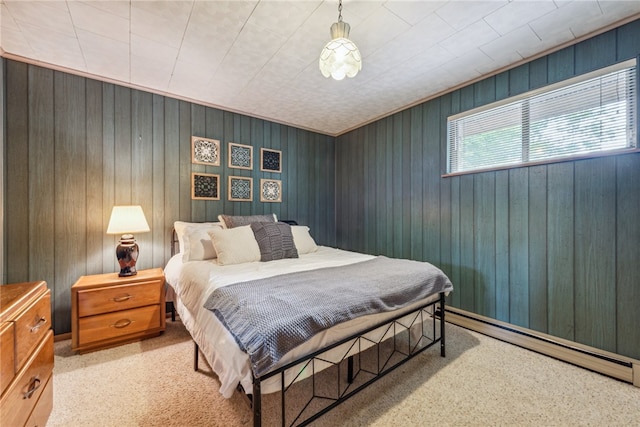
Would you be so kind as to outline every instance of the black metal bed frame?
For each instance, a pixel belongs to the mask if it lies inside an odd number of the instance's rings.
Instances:
[[[440,342],[440,356],[445,358],[445,294],[440,292],[439,298],[414,310],[378,324],[300,358],[262,376],[253,379],[253,389],[249,398],[253,411],[253,426],[258,427],[262,426],[262,397],[261,388],[262,382],[276,376],[280,376],[280,414],[282,426],[306,426],[357,393],[422,352]],[[312,390],[312,394],[294,417],[291,423],[287,423],[286,414],[286,407],[287,394],[306,369],[312,369],[310,377]],[[335,395],[327,396],[317,390],[315,381],[316,371],[316,364],[337,366],[334,383],[336,386]],[[346,343],[350,343],[347,350],[339,361],[330,361],[323,357],[324,353]],[[365,351],[374,351],[374,357],[377,366],[373,369],[364,367],[361,359],[364,342]],[[365,335],[380,328],[386,330],[376,342]],[[329,402],[314,413],[305,415],[309,407],[320,401]],[[199,346],[194,342],[194,370],[198,371],[198,360]],[[289,369],[300,371],[289,381],[284,380]],[[346,380],[342,380],[345,369],[340,368],[346,363]],[[357,376],[363,376],[362,382],[356,384]],[[409,325],[405,322],[410,319]]]
[[[441,292],[438,299],[423,305],[411,311],[375,325],[289,363],[260,377],[254,377],[250,401],[253,411],[253,426],[258,427],[262,426],[262,382],[276,376],[280,376],[280,413],[282,426],[303,426],[309,424],[357,393],[395,369],[436,344],[440,342],[440,355],[445,358],[445,294]],[[312,394],[289,425],[286,419],[286,396],[306,369],[312,369],[310,377]],[[335,392],[334,396],[327,396],[318,391],[315,381],[316,375],[325,369],[316,370],[316,363],[323,365],[331,365],[336,367]],[[347,349],[338,362],[328,360],[322,356],[329,351],[343,345],[347,345]],[[366,367],[361,358],[363,351],[372,352],[377,365],[373,369]],[[329,403],[306,417],[307,409],[320,401]],[[199,345],[194,341],[194,370],[198,370]],[[379,339],[373,340],[365,335],[376,330],[384,330]],[[299,371],[287,384],[286,375],[290,370]],[[176,235],[173,229],[172,236],[172,256],[175,252]],[[346,380],[342,380],[345,369],[341,369],[346,362]],[[172,320],[176,319],[172,311]],[[431,327],[425,327],[430,322]]]

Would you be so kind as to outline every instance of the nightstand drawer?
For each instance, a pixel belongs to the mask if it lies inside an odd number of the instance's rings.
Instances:
[[[15,332],[16,336],[16,369],[20,369],[28,356],[45,335],[51,328],[51,319],[50,314],[51,310],[50,297],[50,292],[48,289],[47,292],[25,311],[16,318]]]
[[[156,304],[160,304],[162,286],[158,285],[158,281],[148,281],[131,284],[84,290],[78,292],[78,317],[84,317],[99,314]]]
[[[148,306],[83,318],[79,318],[79,341],[78,345],[81,347],[85,345],[138,333],[145,333],[151,330],[161,331],[161,306],[157,305]]]
[[[7,426],[11,426],[24,425],[34,408],[36,408],[41,395],[52,374],[54,361],[53,348],[53,331],[49,330],[48,335],[40,344],[33,356],[28,361],[24,368],[19,373],[3,397],[1,403],[3,409],[0,420],[0,425]]]

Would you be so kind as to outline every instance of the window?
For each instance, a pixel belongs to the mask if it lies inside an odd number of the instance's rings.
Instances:
[[[448,144],[447,173],[457,173],[554,161],[568,158],[637,148],[636,60],[631,60],[624,63],[499,102],[449,117],[448,122]]]

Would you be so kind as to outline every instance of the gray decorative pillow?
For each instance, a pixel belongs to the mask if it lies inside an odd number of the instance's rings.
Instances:
[[[224,228],[231,228],[243,226],[248,225],[255,222],[277,222],[276,214],[260,215],[242,216],[222,215],[222,214],[217,216],[219,220],[224,226]]]
[[[287,258],[298,258],[298,253],[294,244],[291,226],[285,223],[263,222],[253,222],[251,227],[260,250],[261,256],[261,261],[269,261]]]

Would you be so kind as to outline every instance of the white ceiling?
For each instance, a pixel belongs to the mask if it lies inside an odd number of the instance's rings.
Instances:
[[[330,37],[329,28],[338,18],[338,0],[176,1],[57,1],[1,0],[1,48],[4,57],[20,59],[147,90],[331,135],[338,135],[482,76],[569,43],[622,21],[640,18],[640,1],[590,0],[542,0],[408,1],[404,0],[370,1],[343,0],[342,18],[351,25],[350,39],[358,45],[363,57],[363,69],[355,78],[335,81],[323,77],[318,68],[318,55]]]

